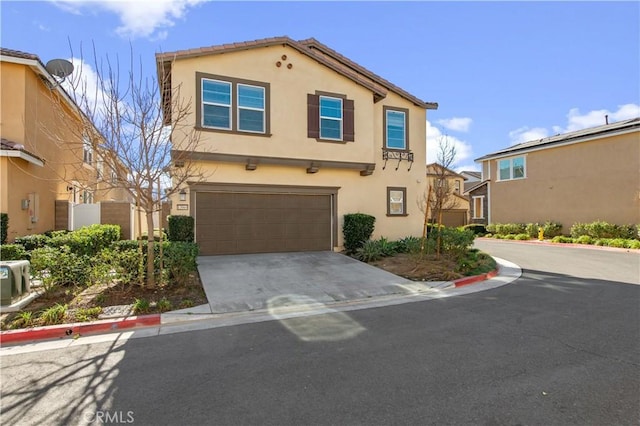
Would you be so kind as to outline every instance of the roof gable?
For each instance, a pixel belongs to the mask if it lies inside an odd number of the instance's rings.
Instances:
[[[171,64],[174,60],[179,59],[213,55],[276,45],[288,46],[307,56],[369,90],[373,93],[376,102],[386,97],[389,90],[393,92],[422,108],[429,109],[437,109],[437,103],[423,101],[359,65],[314,39],[309,39],[301,41],[296,41],[286,36],[219,45],[156,54],[159,75],[169,75]],[[163,92],[167,93],[167,88],[162,88]],[[166,79],[158,78],[161,82]]]

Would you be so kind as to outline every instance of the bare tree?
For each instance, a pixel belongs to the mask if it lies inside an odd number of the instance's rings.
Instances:
[[[191,122],[192,114],[192,102],[179,96],[180,87],[171,87],[170,75],[159,69],[157,78],[143,76],[142,60],[135,62],[132,48],[127,69],[121,76],[119,58],[112,62],[108,56],[100,60],[94,46],[91,66],[87,66],[81,54],[73,74],[65,83],[66,92],[80,109],[76,112],[81,124],[70,130],[89,143],[99,156],[104,175],[113,177],[102,182],[108,187],[123,189],[129,194],[146,217],[147,229],[147,245],[146,286],[155,288],[154,261],[154,213],[161,211],[162,202],[167,200],[189,181],[202,181],[204,177],[200,169],[192,162],[186,161],[186,155],[199,148],[200,135]],[[172,138],[180,134],[180,151],[172,152]],[[163,100],[161,90],[169,86],[173,92],[173,96]]]
[[[439,257],[441,249],[441,238],[439,231],[442,225],[442,220],[443,212],[456,206],[456,200],[454,194],[455,188],[451,185],[450,178],[450,168],[454,163],[456,159],[457,153],[455,145],[451,142],[448,136],[444,135],[439,138],[436,161],[432,167],[431,178],[428,182],[428,190],[418,202],[421,209],[425,216],[425,225],[423,229],[423,235],[422,252],[425,248],[425,242],[427,235],[427,223],[436,221],[438,227],[438,231],[436,245],[436,255]]]

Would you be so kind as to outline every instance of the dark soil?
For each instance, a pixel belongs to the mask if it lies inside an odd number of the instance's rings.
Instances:
[[[405,278],[416,281],[450,281],[463,277],[463,273],[454,272],[457,266],[455,262],[442,257],[438,259],[433,256],[429,255],[409,254],[404,253],[384,258],[371,263],[372,265]]]

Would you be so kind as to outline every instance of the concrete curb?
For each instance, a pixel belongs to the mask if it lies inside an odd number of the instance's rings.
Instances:
[[[143,327],[156,326],[160,325],[161,314],[150,314],[152,315],[137,316],[107,320],[102,320],[85,323],[74,323],[15,330],[4,331],[0,332],[0,344],[17,343],[40,340],[44,340],[68,338],[75,338],[79,336]]]
[[[498,267],[496,269],[487,273],[482,274],[474,276],[466,277],[462,278],[452,281],[455,287],[460,287],[468,285],[487,280],[493,278],[497,276],[499,272]]]
[[[0,332],[0,344],[4,344],[25,343],[43,340],[66,339],[73,339],[82,336],[94,334],[104,334],[123,330],[156,326],[161,326],[161,314],[153,314],[149,315],[102,320],[85,323],[74,323],[23,329],[3,331]],[[498,268],[493,271],[476,276],[466,277],[449,282],[455,287],[460,287],[484,281],[495,277],[500,273]],[[194,320],[200,320],[199,316],[196,314]]]

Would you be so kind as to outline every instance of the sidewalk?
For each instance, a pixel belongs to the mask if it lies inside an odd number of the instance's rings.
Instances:
[[[489,273],[447,282],[418,282],[410,284],[398,285],[397,289],[375,297],[353,298],[330,302],[318,301],[306,296],[290,297],[288,303],[280,304],[276,307],[269,305],[263,309],[218,313],[214,313],[210,304],[159,314],[126,317],[82,323],[67,324],[6,331],[0,332],[0,354],[15,353],[14,346],[47,341],[57,343],[54,347],[64,347],[85,342],[79,342],[93,336],[87,343],[123,338],[144,337],[250,323],[267,321],[289,317],[314,315],[338,311],[346,311],[386,306],[442,298],[495,288],[512,282],[520,276],[521,271],[518,266],[502,259],[495,258],[499,266],[497,270]]]

